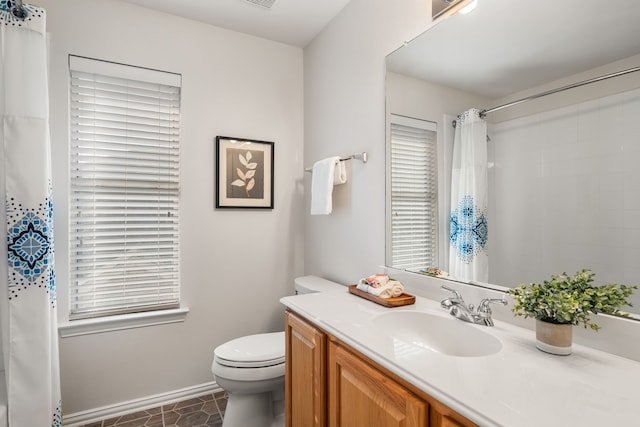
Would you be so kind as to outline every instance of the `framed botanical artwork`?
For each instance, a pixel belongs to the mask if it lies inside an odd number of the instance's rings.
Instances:
[[[274,142],[263,141],[221,136],[216,136],[216,208],[240,208],[273,209],[274,205]]]

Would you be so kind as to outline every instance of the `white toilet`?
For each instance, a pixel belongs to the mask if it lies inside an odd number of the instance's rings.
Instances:
[[[245,426],[266,427],[279,426],[274,422],[276,418],[284,418],[284,405],[285,343],[284,331],[275,333],[252,335],[235,339],[221,345],[214,350],[214,358],[212,370],[217,384],[228,392],[228,400],[223,423],[223,427],[236,427]]]
[[[283,427],[285,423],[284,415],[285,332],[276,332],[246,336],[234,339],[215,348],[212,370],[216,383],[228,393],[228,400],[222,427]],[[295,279],[295,293],[334,292],[346,292],[347,287],[315,276],[306,276]]]

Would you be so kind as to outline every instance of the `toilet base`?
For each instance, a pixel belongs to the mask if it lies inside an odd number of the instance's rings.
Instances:
[[[284,414],[274,414],[274,406],[273,397],[270,391],[265,393],[243,394],[228,393],[228,399],[226,409],[224,414],[222,427],[284,427]]]
[[[273,419],[271,426],[272,427],[285,427],[285,415],[283,414]]]

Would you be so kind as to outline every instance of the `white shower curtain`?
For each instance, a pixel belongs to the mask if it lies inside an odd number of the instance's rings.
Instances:
[[[7,384],[9,427],[62,426],[62,420],[59,377],[53,238],[50,161],[46,21],[45,10],[24,4],[29,16],[23,20],[14,17],[8,10],[14,2],[3,0],[0,4],[0,115],[3,119],[0,134],[2,155],[0,179],[0,191],[4,197],[2,238],[5,242],[0,253],[0,313],[4,365]]]
[[[457,119],[455,132],[452,165],[450,232],[449,273],[451,277],[465,281],[488,282],[488,254],[487,247],[488,233],[487,214],[488,192],[487,153],[487,128],[486,121],[480,117],[480,110],[472,109],[461,114]]]

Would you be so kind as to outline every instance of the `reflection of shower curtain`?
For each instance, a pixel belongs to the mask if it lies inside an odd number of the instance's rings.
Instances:
[[[45,11],[25,4],[30,16],[20,21],[7,11],[7,2],[1,1],[0,9],[0,114],[3,122],[0,131],[2,158],[0,162],[0,192],[6,203],[1,215],[4,223],[0,233],[5,242],[0,253],[0,316],[5,373],[7,385],[9,426],[16,427],[62,426],[60,395],[53,244],[49,132],[49,116]]]
[[[480,117],[480,110],[472,109],[460,114],[456,124],[453,153],[451,192],[449,273],[451,277],[465,281],[488,282],[488,255],[486,246],[488,237],[487,215],[488,189],[487,158],[487,130],[486,121]]]

